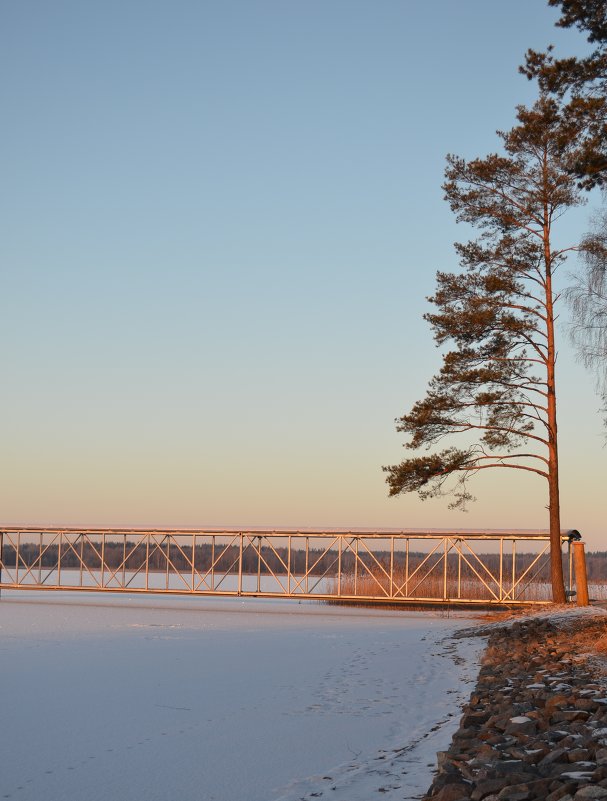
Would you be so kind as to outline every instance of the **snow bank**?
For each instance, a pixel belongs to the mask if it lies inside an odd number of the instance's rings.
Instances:
[[[579,607],[575,605],[562,605],[546,606],[534,611],[521,610],[521,614],[489,623],[477,625],[470,629],[464,628],[456,633],[456,637],[480,636],[487,637],[493,632],[500,629],[509,628],[527,619],[532,620],[540,618],[548,621],[558,628],[566,628],[575,627],[577,620],[581,623],[590,620],[603,618],[607,617],[607,609],[601,606],[593,606]]]

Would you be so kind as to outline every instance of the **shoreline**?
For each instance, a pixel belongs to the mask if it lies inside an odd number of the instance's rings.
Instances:
[[[591,641],[605,635],[607,628],[607,613],[600,608],[576,609],[535,614],[501,623],[495,623],[458,633],[454,637],[489,636],[476,684],[447,751],[438,752],[435,777],[422,801],[581,801],[585,799],[607,799],[607,670],[597,654],[592,654]],[[579,653],[580,646],[588,648],[586,653]]]

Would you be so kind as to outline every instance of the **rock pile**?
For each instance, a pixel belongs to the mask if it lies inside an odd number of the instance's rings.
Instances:
[[[500,627],[490,635],[478,680],[449,749],[438,754],[438,771],[425,801],[532,801],[587,801],[591,799],[607,799],[607,689],[594,664],[580,655],[571,628],[556,627],[549,618],[528,617],[507,627]],[[588,632],[604,635],[607,631],[607,618],[574,618],[576,629],[583,625]]]

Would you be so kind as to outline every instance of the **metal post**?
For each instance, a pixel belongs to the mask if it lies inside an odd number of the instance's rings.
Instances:
[[[516,600],[515,599],[515,586],[516,564],[516,540],[513,540],[512,543],[512,601]]]
[[[106,534],[102,532],[101,556],[101,560],[100,583],[102,589],[104,586],[105,560],[105,554]]]
[[[240,532],[239,556],[238,569],[238,595],[240,596],[242,592],[242,574],[243,540],[244,535]]]
[[[391,540],[391,544],[390,567],[390,586],[389,597],[392,598],[394,597],[394,549],[395,545],[394,538],[392,535]]]
[[[148,533],[144,535],[146,539],[145,569],[145,588],[147,592],[149,585],[149,554],[150,538],[150,534]]]
[[[169,575],[170,553],[170,536],[168,533],[165,537],[166,547],[166,562],[165,583],[165,587],[167,591],[169,588]]]
[[[499,542],[500,546],[500,550],[499,571],[499,600],[503,600],[504,595],[503,586],[503,540],[501,537]]]
[[[572,540],[568,538],[568,569],[569,573],[568,582],[568,598],[569,602],[573,601],[572,591],[573,587],[573,555],[571,546],[572,544]]]
[[[58,554],[57,565],[57,585],[60,586],[61,584],[61,566],[62,546],[62,542],[63,532],[59,532]]]
[[[216,538],[214,534],[212,537],[211,560],[211,590],[215,590],[215,544]]]
[[[443,600],[447,600],[447,582],[448,550],[448,540],[446,536],[444,539],[444,557],[443,580]]]
[[[261,544],[262,540],[260,535],[257,538],[258,561],[257,570],[257,592],[260,593],[261,591]]]
[[[192,533],[192,537],[191,566],[191,586],[192,592],[194,592],[195,586],[195,561],[196,539],[196,535]]]
[[[338,596],[341,596],[341,579],[342,571],[341,567],[342,561],[342,538],[341,535],[338,539]]]
[[[462,546],[461,543],[461,539],[459,539],[458,556],[458,585],[457,596],[459,600],[461,597],[461,567],[462,557],[461,550]]]

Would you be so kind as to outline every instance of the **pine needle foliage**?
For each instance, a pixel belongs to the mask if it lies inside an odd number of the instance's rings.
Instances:
[[[444,350],[441,370],[430,382],[426,396],[397,421],[397,430],[409,436],[405,448],[426,452],[385,468],[390,495],[416,491],[422,499],[451,494],[451,508],[464,508],[473,498],[468,488],[469,478],[488,468],[519,469],[542,477],[548,483],[553,597],[557,603],[565,600],[561,558],[555,368],[556,358],[554,323],[557,298],[552,279],[573,247],[555,248],[552,229],[564,212],[584,201],[571,167],[579,156],[580,121],[567,117],[558,99],[542,95],[532,108],[518,107],[517,124],[508,132],[498,132],[504,151],[471,161],[448,155],[444,191],[458,222],[466,222],[480,231],[478,238],[456,246],[462,270],[458,273],[438,272],[435,294],[428,299],[435,309],[424,316],[433,329],[436,344]],[[455,434],[472,444],[435,449]]]
[[[556,25],[565,28],[576,27],[593,47],[588,56],[556,58],[552,46],[544,52],[528,51],[525,64],[520,70],[531,79],[536,79],[543,90],[566,103],[567,113],[581,122],[584,126],[580,139],[578,156],[572,166],[583,188],[607,187],[607,2],[603,0],[549,0],[549,5],[560,9],[562,15]],[[597,379],[597,388],[602,398],[607,428],[607,212],[595,222],[594,230],[586,236],[580,248],[581,268],[567,294],[573,318],[571,337],[584,364],[595,372]]]
[[[561,13],[557,26],[564,28],[576,28],[586,35],[587,41],[594,47],[586,57],[556,57],[554,49],[551,45],[543,52],[528,49],[521,71],[530,79],[537,80],[541,90],[556,97],[561,101],[566,100],[566,112],[569,117],[577,120],[581,128],[576,159],[572,166],[582,186],[587,189],[607,186],[607,3],[603,0],[548,0],[549,5],[560,9]]]

